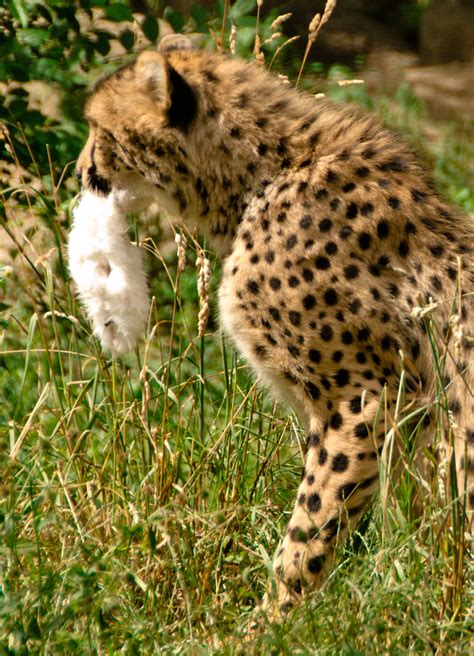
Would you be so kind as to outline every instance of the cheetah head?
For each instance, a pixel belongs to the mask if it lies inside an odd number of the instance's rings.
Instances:
[[[174,214],[179,213],[175,198],[169,193],[168,184],[175,172],[176,166],[173,156],[185,140],[186,132],[195,118],[197,110],[197,99],[195,93],[175,69],[170,61],[176,50],[186,50],[192,47],[189,40],[179,35],[162,38],[158,51],[145,51],[133,62],[99,81],[86,104],[85,115],[89,125],[89,136],[77,162],[77,175],[84,188],[100,196],[106,196],[112,191],[120,191],[128,211],[140,211],[156,199]]]

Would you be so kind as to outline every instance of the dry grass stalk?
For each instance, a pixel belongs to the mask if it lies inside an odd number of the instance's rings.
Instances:
[[[218,50],[222,50],[222,46],[224,42],[225,29],[227,17],[227,14],[230,8],[230,0],[225,0],[224,5],[222,22],[221,29],[221,33],[220,37],[211,30],[210,31],[211,34],[216,43],[220,42],[221,46]]]
[[[265,40],[262,45],[265,45],[272,42],[273,41],[278,39],[281,38],[282,34],[282,32],[275,32],[269,38],[265,39]]]
[[[319,13],[316,13],[309,24],[308,33],[308,40],[312,45],[316,39],[319,26],[321,21],[321,17]]]
[[[236,26],[232,22],[231,27],[229,41],[229,48],[232,55],[236,55],[236,37],[237,31]]]
[[[175,242],[177,246],[177,253],[178,257],[177,270],[179,274],[184,271],[186,263],[186,256],[187,240],[184,234],[180,233],[176,233],[175,238]]]
[[[318,32],[322,27],[323,25],[327,23],[335,8],[337,3],[337,0],[327,0],[323,15],[318,28]]]
[[[284,84],[291,84],[290,80],[289,80],[288,76],[287,76],[283,74],[278,74],[278,79]]]
[[[198,274],[197,283],[197,287],[200,305],[200,310],[198,316],[198,337],[203,337],[206,329],[209,315],[209,288],[211,273],[210,261],[205,255],[203,251],[201,251],[198,256],[196,263]]]
[[[297,88],[299,83],[311,48],[314,43],[315,42],[321,28],[327,23],[335,8],[338,0],[327,0],[324,11],[322,16],[318,13],[314,16],[309,25],[308,32],[308,39],[306,48],[300,68],[295,86]]]
[[[337,82],[338,86],[343,87],[354,85],[360,85],[365,83],[365,81],[361,79],[347,79],[343,80],[340,80]]]
[[[270,29],[273,30],[277,28],[284,22],[289,19],[292,15],[292,13],[290,12],[285,14],[280,15],[274,20],[270,26]]]
[[[261,8],[263,4],[263,0],[257,0],[257,9],[256,26],[256,30],[254,46],[253,52],[256,62],[263,66],[265,58],[263,53],[261,50],[261,44],[262,46],[261,40],[259,34],[260,14]]]
[[[211,37],[216,45],[216,49],[220,52],[224,52],[223,42],[222,37],[209,27],[209,32]]]
[[[286,41],[281,45],[277,48],[272,58],[268,67],[269,69],[272,67],[273,63],[278,55],[281,51],[282,49],[300,38],[300,36],[299,35],[295,35]]]

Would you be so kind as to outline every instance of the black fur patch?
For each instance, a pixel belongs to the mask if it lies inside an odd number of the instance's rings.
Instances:
[[[97,170],[94,164],[88,168],[87,173],[87,186],[92,190],[100,194],[107,195],[110,193],[111,189],[110,185],[106,179],[97,174]]]
[[[168,112],[169,126],[185,131],[196,115],[197,109],[197,99],[195,93],[183,78],[174,68],[170,67],[169,71],[171,87],[171,106]]]

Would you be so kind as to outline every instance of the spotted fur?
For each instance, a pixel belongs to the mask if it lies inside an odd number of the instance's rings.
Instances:
[[[295,407],[308,431],[304,473],[288,529],[275,559],[279,602],[283,609],[316,585],[333,561],[334,546],[356,522],[378,485],[378,459],[386,438],[383,416],[393,416],[403,361],[406,375],[404,400],[411,413],[426,406],[435,414],[436,379],[442,376],[446,389],[445,449],[455,452],[459,498],[471,511],[473,507],[474,421],[472,390],[473,223],[438,197],[425,170],[411,153],[370,115],[289,89],[258,66],[219,54],[193,51],[182,38],[177,44],[170,41],[157,52],[143,52],[136,61],[99,83],[85,110],[91,135],[79,159],[78,170],[85,187],[104,195],[114,188],[141,190],[144,198],[156,197],[172,214],[204,231],[224,261],[219,297],[223,328],[262,379]],[[434,432],[427,412],[417,448],[433,442]],[[435,374],[431,349],[438,348],[441,371]],[[432,313],[416,309],[434,303]]]

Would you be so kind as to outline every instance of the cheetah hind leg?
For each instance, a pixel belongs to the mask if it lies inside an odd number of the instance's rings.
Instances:
[[[337,412],[338,421],[322,430],[310,430],[307,435],[307,445],[303,478],[299,486],[296,501],[286,533],[274,561],[276,591],[267,593],[257,610],[257,614],[263,614],[269,622],[277,621],[290,610],[295,603],[304,597],[306,593],[319,587],[327,571],[333,563],[336,546],[356,524],[379,483],[378,465],[377,458],[383,444],[384,434],[382,430],[376,431],[377,439],[372,436],[372,426],[378,404],[375,400],[359,414],[349,413],[345,417]],[[311,426],[321,426],[319,420]]]

